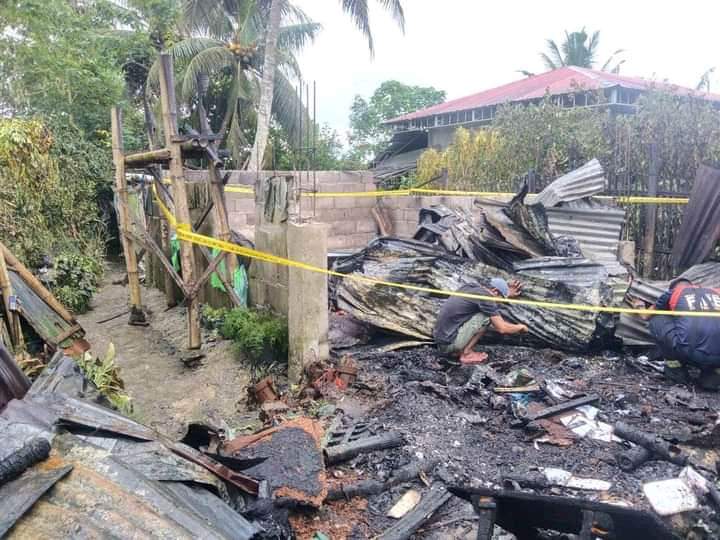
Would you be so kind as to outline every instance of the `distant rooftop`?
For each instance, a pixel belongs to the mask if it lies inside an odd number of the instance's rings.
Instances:
[[[574,66],[567,66],[529,77],[475,94],[441,103],[387,120],[383,123],[401,127],[403,123],[408,128],[424,128],[471,121],[488,121],[492,115],[486,115],[482,109],[507,103],[532,101],[541,99],[548,94],[552,96],[575,94],[582,91],[620,89],[626,91],[623,97],[612,102],[625,105],[632,104],[637,96],[646,91],[657,89],[679,95],[688,96],[720,103],[720,94],[712,94],[664,82],[626,76]],[[417,120],[454,113],[464,112],[477,110],[477,114],[466,114],[461,118],[439,123]]]

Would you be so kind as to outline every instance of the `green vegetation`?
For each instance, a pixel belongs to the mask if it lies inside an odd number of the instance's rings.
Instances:
[[[675,191],[687,189],[700,163],[706,160],[715,161],[720,158],[720,112],[710,104],[701,100],[681,99],[667,93],[655,92],[641,98],[637,114],[615,116],[600,108],[566,109],[547,100],[537,105],[500,107],[491,128],[472,133],[461,128],[457,131],[455,141],[443,152],[428,150],[420,158],[417,176],[419,182],[430,180],[447,168],[451,187],[455,189],[472,189],[484,191],[512,191],[516,186],[516,179],[532,170],[544,179],[554,178],[595,157],[599,159],[610,177],[627,178],[629,190],[644,190],[648,167],[648,144],[657,144],[660,166],[659,191]]]
[[[347,159],[357,163],[366,163],[385,148],[391,136],[391,130],[382,125],[382,122],[391,118],[439,103],[443,102],[446,96],[445,92],[431,87],[410,86],[394,80],[390,80],[382,83],[368,100],[356,94],[351,108],[349,141],[351,149]]]
[[[111,342],[103,359],[94,357],[88,351],[80,357],[74,359],[88,380],[90,380],[97,387],[99,392],[119,411],[124,414],[129,415],[132,413],[132,407],[131,398],[124,391],[124,384],[120,376],[118,367],[115,363],[115,348]]]
[[[108,185],[109,164],[95,145],[84,140],[76,128],[57,126],[58,139],[48,126],[37,120],[3,119],[0,124],[0,236],[20,259],[31,266],[39,266],[45,256],[53,256],[63,253],[80,253],[103,260],[105,227],[100,215],[99,201],[108,201],[111,193]]]
[[[229,309],[223,308],[217,309],[205,306],[202,313],[203,324],[208,328],[217,330],[222,337],[233,341],[236,352],[242,357],[246,359],[252,369],[258,372],[271,370],[276,366],[285,366],[288,352],[288,334],[287,321],[264,309],[237,308]]]
[[[91,299],[96,291],[99,280],[103,273],[103,267],[102,260],[96,256],[90,256],[80,253],[61,253],[54,261],[54,273],[50,287],[56,298],[74,313],[84,313],[89,307]]]
[[[600,32],[596,31],[590,36],[584,27],[580,31],[565,32],[565,38],[559,45],[552,39],[547,39],[547,51],[540,54],[541,58],[548,69],[555,69],[566,66],[576,66],[588,68],[595,68],[598,48],[600,40]],[[610,71],[617,74],[625,60],[621,60],[613,64],[616,56],[624,52],[624,49],[618,49],[609,57],[600,69],[604,71]]]

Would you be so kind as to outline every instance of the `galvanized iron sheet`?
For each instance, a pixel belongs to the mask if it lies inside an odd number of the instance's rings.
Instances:
[[[593,159],[581,167],[558,178],[538,194],[536,201],[547,208],[556,206],[559,202],[566,202],[592,196],[603,192],[607,185],[603,168],[597,159]]]
[[[689,266],[703,262],[711,253],[720,238],[720,169],[701,164],[698,170],[688,204],[685,209],[681,226],[674,242],[672,256],[673,264],[676,269],[683,269]]]

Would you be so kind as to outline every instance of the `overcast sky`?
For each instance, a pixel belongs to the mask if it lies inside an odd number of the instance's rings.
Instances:
[[[474,93],[522,78],[515,70],[544,71],[539,55],[548,37],[561,41],[565,30],[587,29],[601,31],[599,54],[600,65],[617,48],[627,49],[621,74],[664,80],[694,88],[707,68],[719,66],[711,80],[711,91],[720,93],[720,42],[718,28],[720,21],[720,3],[716,0],[675,2],[661,1],[606,0],[602,2],[443,0],[403,0],[406,13],[406,34],[402,34],[391,18],[372,0],[372,22],[377,56],[370,60],[366,41],[340,10],[340,0],[294,0],[316,21],[325,26],[317,41],[303,52],[300,59],[305,79],[318,81],[318,121],[329,124],[343,134],[347,131],[350,105],[356,93],[368,97],[383,80],[395,79],[407,84],[430,85],[446,91],[449,99]]]

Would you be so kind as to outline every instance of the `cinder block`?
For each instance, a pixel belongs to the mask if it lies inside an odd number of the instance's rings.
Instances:
[[[416,204],[414,197],[406,196],[385,196],[381,198],[383,206],[393,209],[402,209],[410,207],[414,207]]]
[[[364,198],[360,197],[339,197],[335,199],[335,208],[342,209],[361,207],[363,203],[359,202]]]
[[[234,211],[239,212],[250,213],[254,213],[255,207],[255,202],[253,196],[246,196],[244,197],[240,197],[234,198],[233,205]],[[227,207],[230,207],[229,203]]]
[[[357,207],[359,208],[353,208],[345,210],[346,214],[348,218],[357,219],[373,219],[372,216],[371,208]]]
[[[318,220],[325,223],[331,223],[337,221],[342,221],[348,218],[348,209],[328,209],[318,212]]]
[[[404,219],[407,221],[413,221],[417,224],[419,217],[419,210],[414,208],[406,208],[403,212]]]
[[[239,229],[245,227],[247,224],[247,215],[235,212],[233,212],[228,215],[228,222],[231,229]]]
[[[350,220],[333,222],[331,225],[331,235],[341,235],[354,234],[356,231],[356,223],[353,219],[348,219]]]
[[[316,200],[316,209],[321,210],[327,209],[331,209],[335,208],[335,197],[318,197],[314,200]]]
[[[368,209],[375,207],[377,205],[377,201],[376,197],[372,197],[366,196],[368,197],[356,197],[356,207]]]
[[[374,220],[358,220],[356,223],[356,231],[359,233],[377,233],[377,226]]]

